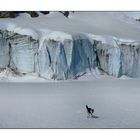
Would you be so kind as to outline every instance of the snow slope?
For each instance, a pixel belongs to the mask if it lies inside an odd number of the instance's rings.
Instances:
[[[127,14],[122,12],[75,12],[70,14],[70,18],[68,18],[64,17],[61,13],[56,12],[52,12],[52,13],[47,15],[43,15],[37,18],[31,18],[28,16],[19,16],[18,18],[12,19],[0,19],[0,28],[5,28],[12,31],[22,34],[30,35],[34,37],[35,38],[40,38],[41,35],[47,34],[51,32],[52,31],[57,31],[70,32],[68,33],[75,32],[80,32],[104,35],[114,36],[120,38],[135,39],[133,40],[139,39],[139,23],[134,20],[131,20],[131,22],[127,22],[130,21],[128,14],[130,15],[131,13],[132,12],[127,12]]]

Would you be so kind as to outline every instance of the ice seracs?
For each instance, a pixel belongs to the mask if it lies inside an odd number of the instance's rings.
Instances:
[[[10,63],[10,68],[11,68],[19,72],[24,73],[29,73],[36,72],[36,61],[38,46],[38,41],[37,41],[33,39],[29,36],[16,34],[13,34],[12,38],[11,36],[8,42],[9,47]]]
[[[111,75],[117,77],[119,76],[120,66],[120,51],[119,47],[115,47],[109,44],[98,43],[96,47],[97,51],[97,62],[98,67],[109,75]]]
[[[124,43],[125,44],[120,44],[121,55],[120,60],[121,60],[120,63],[121,61],[120,66],[121,64],[120,73],[121,75],[125,75],[131,77],[140,77],[140,44],[135,45],[137,44],[134,43],[133,45],[133,43],[129,44],[128,45]]]
[[[10,59],[9,61],[10,58],[9,51],[9,47],[6,45],[8,45],[7,42],[8,37],[8,33],[9,32],[0,30],[0,70],[2,70],[6,68],[6,66],[10,65],[9,64]]]
[[[26,21],[24,16],[13,19],[0,19],[0,57],[1,55],[0,64],[0,71],[2,71],[7,68],[8,68],[17,73],[23,74],[36,73],[40,77],[47,79],[54,79],[59,80],[74,79],[85,74],[90,72],[91,76],[95,68],[102,70],[106,74],[116,77],[120,77],[124,75],[131,77],[140,77],[140,49],[139,26],[137,22],[129,22],[130,18],[127,21],[127,16],[121,16],[121,12],[116,14],[105,12],[104,14],[99,12],[90,12],[72,13],[70,18],[62,17],[64,16],[59,14],[55,13],[45,16],[41,15],[40,17],[33,19],[26,16]],[[114,29],[114,24],[118,29],[119,30]],[[101,24],[104,20],[105,25]],[[120,16],[115,17],[115,15],[120,15]],[[25,24],[22,23],[25,19]],[[127,37],[124,40],[123,37]]]
[[[139,42],[125,42],[122,40],[118,40],[113,37],[111,42],[107,41],[105,42],[106,38],[102,39],[98,37],[94,38],[86,34],[78,33],[70,34],[65,38],[64,34],[60,33],[55,34],[49,38],[49,35],[43,40],[41,44],[39,44],[39,40],[34,40],[31,36],[23,35],[6,31],[1,31],[0,46],[2,51],[1,52],[1,58],[0,65],[2,70],[8,67],[17,73],[25,74],[32,73],[37,73],[41,77],[48,79],[54,79],[61,80],[70,79],[82,75],[88,71],[92,71],[97,67],[109,75],[117,77],[124,75],[132,77],[139,77],[140,75],[139,68],[140,70],[140,61],[139,54],[140,46]]]

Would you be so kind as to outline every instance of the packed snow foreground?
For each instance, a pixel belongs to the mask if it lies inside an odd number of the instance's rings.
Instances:
[[[40,77],[42,82],[44,78],[45,79],[65,80],[70,79],[76,79],[84,75],[89,74],[96,76],[96,75],[105,74],[110,76],[119,77],[123,76],[132,77],[140,77],[140,23],[136,21],[126,13],[118,12],[78,12],[70,13],[69,17],[67,18],[60,13],[56,12],[52,12],[47,15],[41,15],[36,18],[32,18],[26,14],[22,14],[14,19],[6,18],[8,19],[0,19],[0,76],[1,80],[7,79],[11,79],[14,77]]]

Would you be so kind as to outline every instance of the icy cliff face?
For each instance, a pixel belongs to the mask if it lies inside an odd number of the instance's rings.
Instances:
[[[0,68],[1,71],[7,68],[12,69],[15,73],[22,74],[34,73],[39,74],[37,75],[46,79],[51,79],[62,80],[75,78],[87,72],[92,72],[97,67],[109,75],[117,77],[124,75],[131,77],[140,77],[140,43],[132,43],[118,42],[115,40],[116,44],[111,44],[91,38],[85,34],[68,34],[66,38],[63,33],[63,37],[60,33],[55,34],[55,38],[50,35],[40,42],[27,35],[21,35],[19,34],[1,30],[0,35]]]
[[[96,47],[97,51],[97,57],[98,67],[108,74],[109,75],[111,75],[117,77],[119,76],[120,66],[120,49],[119,47],[115,47],[109,44],[104,44],[100,42]]]
[[[120,63],[121,61],[120,66],[121,64],[120,69],[120,75],[124,75],[132,77],[140,77],[140,44],[120,44],[119,47],[121,52],[120,61],[121,59]]]
[[[119,76],[125,75],[131,77],[140,77],[140,44],[138,43],[129,43],[125,42],[127,43],[119,43],[114,46],[109,44],[105,44],[99,43],[98,44],[96,47],[97,49],[98,67],[108,74],[116,77],[121,77]]]
[[[13,34],[10,38],[8,42],[9,46],[8,45],[9,49],[10,59],[10,68],[11,68],[18,72],[23,73],[29,73],[36,72],[36,60],[37,60],[36,56],[37,58],[38,43],[37,41],[28,36],[16,34]]]
[[[39,64],[38,62],[39,66],[39,72],[40,76],[45,77],[43,78],[54,79],[67,79],[68,77],[68,68],[66,54],[64,49],[64,45],[60,42],[53,40],[45,40],[42,47],[41,46],[41,50],[39,52],[38,58]]]
[[[87,36],[80,34],[75,34],[68,38],[62,40],[62,37],[61,39],[48,37],[44,39],[43,43],[39,44],[39,41],[31,38],[31,37],[26,35],[22,35],[15,33],[7,34],[9,33],[5,31],[1,31],[0,46],[2,51],[0,52],[1,56],[1,58],[0,65],[1,69],[9,68],[16,72],[17,73],[23,74],[32,73],[38,73],[39,76],[48,79],[53,79],[62,80],[66,79],[73,78],[86,72],[87,70],[90,71],[96,67],[96,57],[95,48]],[[58,37],[62,35],[58,34]]]
[[[82,73],[86,72],[87,69],[91,71],[93,69],[96,67],[96,57],[95,48],[88,38],[84,36],[85,37],[83,37],[79,35],[77,37],[73,36],[73,41],[72,58],[70,67],[70,71],[73,77],[74,76],[78,74],[78,73]]]
[[[62,42],[54,40],[49,39],[44,41],[44,42],[39,53],[39,72],[41,76],[46,78],[61,79],[65,79],[72,78],[78,75],[78,74],[85,73],[87,69],[90,70],[96,67],[96,56],[93,45],[92,44],[89,40],[88,37],[82,35],[76,34],[78,35],[72,35],[72,38],[70,39],[66,39]]]
[[[139,23],[129,16],[127,16],[131,13],[117,12],[71,12],[68,18],[67,18],[58,12],[51,12],[47,15],[39,15],[39,17],[33,19],[28,15],[20,15],[14,19],[5,18],[7,19],[0,19],[0,72],[6,69],[11,70],[18,74],[25,74],[34,73],[37,75],[46,79],[55,79],[60,80],[76,78],[86,73],[86,72],[94,74],[94,69],[98,69],[98,68],[109,75],[117,77],[124,75],[132,77],[140,77],[140,42],[138,42],[140,39],[140,33],[139,31],[140,27]]]
[[[8,32],[6,31],[0,31],[0,70],[2,70],[9,65],[9,57],[10,59],[9,52],[9,47],[6,45],[8,45],[7,42],[8,36]]]

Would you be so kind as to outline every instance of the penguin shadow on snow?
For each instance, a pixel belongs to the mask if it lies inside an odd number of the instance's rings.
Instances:
[[[92,115],[91,118],[99,119],[98,118],[100,117],[98,116]]]

